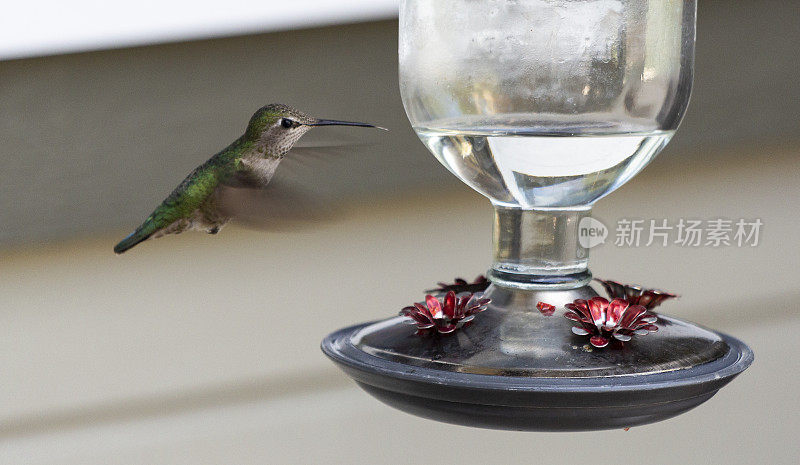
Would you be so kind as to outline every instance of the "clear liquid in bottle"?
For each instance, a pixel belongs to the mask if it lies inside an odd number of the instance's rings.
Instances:
[[[498,118],[474,120],[465,118],[429,122],[423,127],[414,127],[417,134],[438,160],[463,181],[498,204],[510,207],[537,208],[566,208],[588,205],[620,186],[640,171],[669,141],[675,131],[641,130],[605,124],[521,124],[518,118]]]

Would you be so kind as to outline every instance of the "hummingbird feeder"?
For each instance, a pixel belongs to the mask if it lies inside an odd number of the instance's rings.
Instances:
[[[442,284],[425,301],[403,309],[401,316],[340,329],[323,340],[322,351],[369,393],[384,402],[412,414],[455,424],[512,430],[569,431],[631,427],[670,418],[705,402],[753,362],[753,352],[739,339],[652,311],[676,295],[603,280],[595,289],[588,267],[588,247],[581,242],[581,221],[590,217],[591,205],[635,176],[664,148],[676,130],[688,105],[693,75],[697,0],[404,0],[400,8],[399,61],[401,93],[408,118],[425,146],[456,176],[489,199],[494,207],[494,259],[486,279]]]

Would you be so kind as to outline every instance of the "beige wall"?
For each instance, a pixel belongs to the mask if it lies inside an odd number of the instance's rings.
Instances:
[[[591,266],[596,275],[658,286],[680,293],[682,299],[664,305],[661,310],[739,336],[756,352],[755,364],[713,399],[688,414],[659,424],[622,431],[575,434],[532,434],[500,433],[443,425],[389,409],[362,392],[321,354],[317,344],[330,331],[350,324],[392,316],[432,284],[458,274],[471,277],[483,271],[488,264],[491,209],[485,200],[467,190],[420,193],[358,209],[340,221],[290,235],[230,228],[214,238],[200,233],[161,239],[118,258],[108,251],[114,235],[7,253],[0,260],[1,294],[0,359],[3,387],[0,397],[0,463],[74,464],[229,464],[566,463],[629,463],[797,464],[800,400],[797,394],[799,360],[796,267],[800,259],[796,217],[786,214],[800,194],[797,148],[760,147],[725,154],[711,153],[712,160],[728,157],[729,163],[705,161],[649,167],[638,179],[598,205],[595,214],[609,224],[623,217],[761,218],[765,224],[759,247],[685,248],[681,247],[621,248],[609,244],[593,249]],[[775,160],[767,166],[751,155],[761,150]],[[600,455],[594,444],[621,444]]]
[[[433,182],[455,187],[458,183],[427,153],[410,130],[399,99],[396,74],[396,22],[392,21],[357,25],[62,56],[0,62],[0,200],[0,245],[131,229],[192,169],[240,134],[251,112],[270,101],[282,101],[322,116],[374,121],[393,129],[364,155],[343,161],[332,177],[320,172],[317,183],[330,186],[337,198],[343,193],[401,194]],[[797,5],[792,1],[734,2],[702,0],[699,12],[696,87],[684,126],[660,159],[667,159],[696,146],[693,158],[747,143],[800,140],[797,112],[800,68],[796,46],[799,41]]]
[[[394,411],[361,392],[322,355],[317,344],[329,332],[348,324],[390,316],[433,283],[457,275],[473,276],[485,270],[490,257],[491,209],[486,201],[454,180],[424,149],[407,126],[396,89],[395,22],[387,22],[0,63],[0,223],[0,463],[63,464],[484,463],[798,463],[799,353],[796,273],[800,257],[795,203],[800,196],[800,130],[797,124],[800,65],[794,1],[736,2],[701,0],[696,89],[687,119],[670,147],[638,177],[596,206],[595,215],[611,226],[620,218],[762,218],[761,244],[754,248],[621,248],[608,244],[591,251],[595,275],[667,288],[683,295],[663,311],[737,335],[757,352],[754,365],[712,400],[684,416],[629,431],[573,434],[502,433],[443,425]],[[270,100],[282,100],[327,117],[364,119],[392,127],[381,144],[315,175],[344,206],[338,220],[288,233],[229,228],[217,236],[189,234],[148,243],[119,258],[111,253],[112,244],[156,204],[186,172],[240,132],[251,110]]]

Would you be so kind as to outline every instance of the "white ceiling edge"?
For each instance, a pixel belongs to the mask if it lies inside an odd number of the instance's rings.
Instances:
[[[120,2],[104,0],[29,0],[5,2],[0,20],[0,60],[12,59],[183,41],[377,20],[396,17],[400,0],[209,0],[142,0],[135,2]]]

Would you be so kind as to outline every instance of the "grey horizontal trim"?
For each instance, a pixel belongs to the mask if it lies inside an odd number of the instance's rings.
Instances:
[[[123,399],[56,411],[21,416],[4,420],[0,424],[0,438],[6,439],[113,422],[137,420],[170,415],[222,406],[277,399],[299,395],[325,391],[346,386],[353,383],[332,366],[314,372],[287,376],[283,374],[200,387],[136,398]]]
[[[61,0],[35,0],[28,2],[14,2],[4,7],[0,30],[0,61],[4,60],[166,43],[234,36],[386,19],[396,17],[399,0],[300,0],[292,2],[282,2],[251,0],[232,0],[228,2],[200,2],[188,0],[175,0],[151,5],[139,3],[111,2],[99,9],[94,1],[72,0],[67,7],[61,7]]]
[[[304,394],[319,393],[352,385],[351,381],[331,365],[310,373],[291,375],[279,374],[209,386],[203,386],[149,396],[111,401],[57,411],[25,415],[3,420],[0,424],[0,439],[42,434],[54,431],[78,428],[105,423],[138,420],[243,403],[276,400]],[[695,322],[720,330],[736,334],[749,327],[770,324],[788,319],[794,321],[800,318],[787,303],[799,300],[800,293],[789,293],[783,295],[743,302],[721,302],[719,307],[704,309],[702,313],[693,312]],[[758,312],[757,325],[753,324],[753,312]]]

